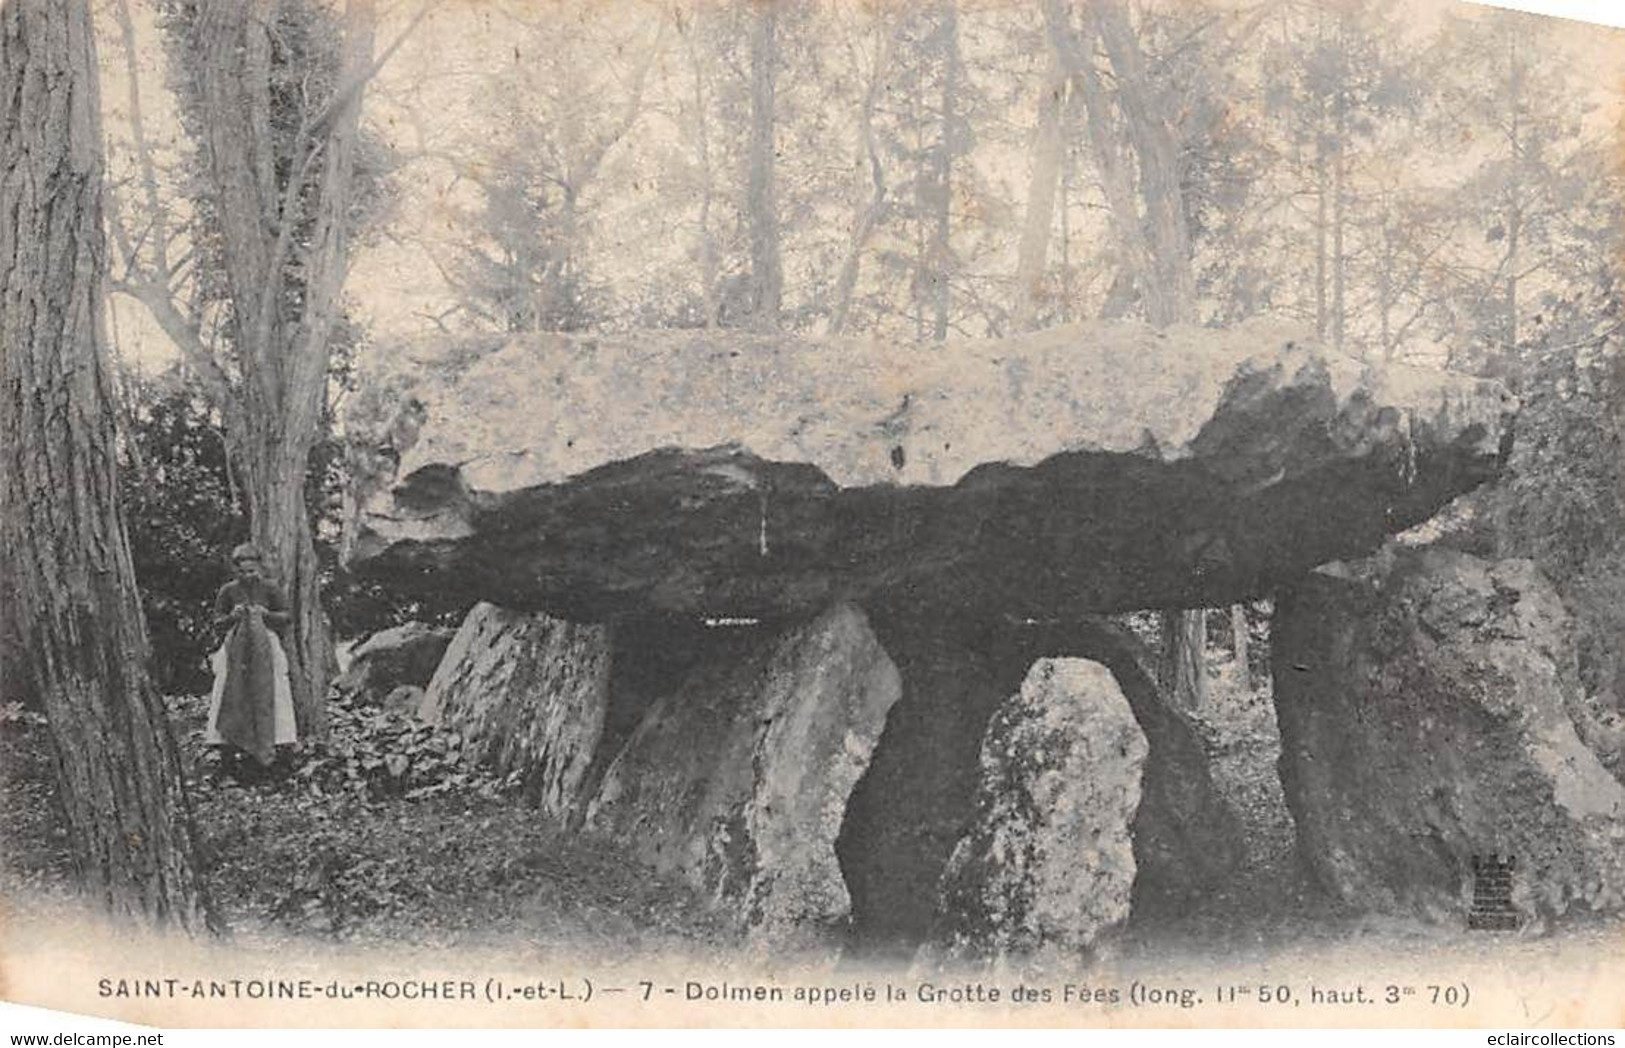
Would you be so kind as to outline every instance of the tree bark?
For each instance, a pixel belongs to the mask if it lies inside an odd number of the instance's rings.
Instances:
[[[1522,198],[1523,152],[1521,117],[1523,87],[1522,66],[1519,59],[1516,34],[1508,34],[1509,76],[1508,87],[1510,116],[1508,132],[1512,165],[1507,214],[1507,240],[1505,298],[1506,308],[1503,379],[1514,394],[1522,393],[1522,370],[1518,356],[1519,319],[1518,284],[1520,241],[1525,218]]]
[[[1165,612],[1162,617],[1161,628],[1163,659],[1161,676],[1163,684],[1175,705],[1187,710],[1200,709],[1206,702],[1206,671],[1204,659],[1206,619],[1205,608]]]
[[[147,673],[148,645],[117,493],[114,412],[100,326],[107,263],[102,220],[102,161],[96,62],[87,0],[6,0],[0,7],[0,265],[0,562],[7,634],[22,638],[21,648],[1,653],[45,708],[55,752],[61,805],[68,822],[76,869],[86,893],[117,918],[196,931],[216,926],[195,863],[195,836],[165,708]]]
[[[1347,160],[1348,104],[1346,74],[1340,64],[1338,81],[1334,98],[1334,132],[1332,138],[1333,163],[1332,176],[1333,195],[1332,234],[1332,341],[1335,348],[1342,352],[1346,339],[1346,269],[1345,236],[1347,221]],[[1338,44],[1340,51],[1344,45],[1345,16],[1340,12],[1338,16]]]
[[[749,305],[752,325],[775,331],[779,326],[782,303],[783,281],[775,187],[775,98],[778,58],[776,35],[777,11],[775,0],[759,0],[750,33],[750,130],[748,150],[747,209],[750,236],[751,292]]]
[[[1083,104],[1084,123],[1115,240],[1124,260],[1100,315],[1112,320],[1125,314],[1132,299],[1151,271],[1150,250],[1135,198],[1132,176],[1128,163],[1122,158],[1114,132],[1109,98],[1091,56],[1072,27],[1065,0],[1044,0],[1045,25],[1051,44],[1074,80]]]
[[[1145,209],[1144,222],[1148,236],[1150,273],[1145,288],[1147,320],[1155,326],[1194,322],[1196,315],[1195,281],[1178,164],[1179,147],[1146,68],[1147,62],[1126,13],[1118,3],[1099,0],[1091,6],[1096,29],[1111,62],[1117,81],[1116,99],[1139,159],[1140,187]]]
[[[1059,183],[1065,145],[1061,130],[1067,82],[1061,59],[1052,53],[1039,101],[1038,119],[1033,133],[1032,158],[1023,229],[1019,243],[1011,327],[1014,332],[1031,331],[1035,326],[1045,272],[1057,190]]]
[[[716,291],[718,265],[716,247],[712,233],[710,215],[715,194],[713,169],[710,155],[705,66],[695,40],[698,30],[695,24],[701,16],[697,11],[686,27],[679,21],[678,32],[683,35],[693,74],[692,100],[695,114],[694,141],[702,188],[698,219],[698,252],[700,264],[701,294],[705,328],[710,329],[717,327],[719,306]]]
[[[875,57],[858,113],[858,131],[857,166],[867,170],[871,187],[857,207],[847,252],[837,276],[831,309],[825,333],[832,335],[841,333],[848,322],[864,253],[886,207],[888,191],[879,148],[874,131],[873,116],[892,49],[892,38],[888,35],[877,42]]]
[[[931,274],[933,282],[932,338],[938,342],[947,339],[951,307],[952,233],[952,171],[958,148],[957,138],[959,81],[961,73],[958,43],[957,0],[942,0],[940,30],[943,68],[940,101],[941,140],[936,160],[934,228],[931,251]]]
[[[330,356],[329,341],[349,257],[350,195],[363,85],[372,74],[374,16],[370,0],[350,0],[346,8],[345,56],[334,96],[322,110],[304,112],[278,173],[279,144],[271,123],[272,21],[265,1],[206,5],[196,26],[197,63],[205,155],[231,303],[226,329],[242,375],[223,407],[229,442],[247,487],[251,535],[287,592],[294,615],[287,651],[301,736],[323,738],[326,731],[325,700],[333,663],[313,543],[303,492],[310,451],[321,434]]]
[[[1250,640],[1246,612],[1246,604],[1234,604],[1229,608],[1233,653],[1239,678],[1245,687],[1251,688],[1249,661]]]

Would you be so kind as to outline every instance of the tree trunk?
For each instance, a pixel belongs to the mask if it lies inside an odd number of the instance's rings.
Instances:
[[[943,67],[940,103],[941,138],[935,173],[935,208],[931,271],[933,282],[932,338],[937,341],[946,340],[948,332],[952,292],[951,288],[952,250],[952,170],[957,151],[957,118],[960,70],[956,0],[943,0],[940,27]]]
[[[873,115],[891,51],[891,42],[887,40],[877,44],[874,64],[858,115],[858,144],[856,165],[868,171],[870,188],[854,215],[852,236],[836,282],[831,309],[825,334],[840,334],[847,324],[864,253],[885,208],[888,191],[880,153],[873,126]]]
[[[1233,604],[1229,610],[1232,638],[1233,653],[1239,679],[1246,688],[1251,688],[1249,661],[1250,640],[1246,612],[1246,604]]]
[[[1315,244],[1315,324],[1317,337],[1324,338],[1328,327],[1328,190],[1328,178],[1326,170],[1326,151],[1323,143],[1317,143],[1315,185],[1316,195]]]
[[[701,295],[705,328],[710,329],[717,327],[718,309],[716,290],[718,264],[710,217],[714,194],[714,178],[709,145],[709,125],[705,84],[705,69],[701,55],[694,40],[697,31],[691,22],[688,30],[678,27],[683,36],[693,72],[692,100],[695,114],[694,144],[702,185],[702,191],[698,217],[698,250],[700,265]]]
[[[1117,147],[1106,90],[1089,52],[1072,29],[1065,0],[1043,0],[1047,37],[1072,76],[1083,104],[1084,122],[1112,230],[1124,260],[1102,307],[1101,317],[1112,319],[1125,315],[1135,293],[1149,278],[1152,268],[1144,226],[1141,222],[1130,171]]]
[[[1518,284],[1520,241],[1524,219],[1521,185],[1524,147],[1521,138],[1522,68],[1519,62],[1516,35],[1509,34],[1509,99],[1510,103],[1509,140],[1513,171],[1509,187],[1505,295],[1506,307],[1503,380],[1514,394],[1522,393],[1522,372],[1517,350],[1519,321]]]
[[[0,8],[0,276],[0,542],[8,625],[0,634],[21,636],[22,649],[2,654],[21,663],[20,678],[45,707],[55,751],[61,806],[67,817],[76,867],[86,892],[117,918],[195,931],[215,925],[194,860],[195,842],[177,755],[163,704],[146,671],[147,643],[117,492],[114,413],[99,331],[107,264],[101,210],[102,168],[97,71],[86,0],[7,0]]]
[[[750,36],[750,66],[751,78],[747,205],[750,238],[751,322],[755,326],[775,331],[779,326],[783,284],[775,185],[775,97],[778,56],[776,37],[777,10],[775,0],[762,0],[757,5]]]
[[[1143,289],[1148,321],[1155,326],[1194,322],[1196,315],[1195,280],[1179,170],[1179,145],[1165,113],[1161,95],[1146,69],[1147,62],[1124,9],[1117,3],[1101,0],[1091,5],[1096,27],[1117,78],[1116,98],[1138,157],[1152,277]]]
[[[285,590],[295,615],[286,646],[302,737],[325,737],[325,699],[334,659],[320,599],[319,573],[304,498],[309,453],[321,434],[330,356],[328,341],[336,315],[348,257],[350,194],[363,85],[371,75],[374,17],[370,0],[348,0],[343,60],[335,95],[321,112],[305,112],[291,143],[279,142],[269,116],[273,57],[270,22],[247,3],[210,4],[199,13],[196,42],[205,157],[231,301],[227,330],[242,380],[218,395],[234,456],[246,485],[251,533]],[[279,143],[287,158],[278,172]]]
[[[285,591],[293,621],[281,634],[290,665],[290,680],[300,738],[325,738],[327,726],[325,697],[333,669],[332,647],[326,616],[320,602],[319,568],[308,519],[305,490],[309,448],[263,441],[244,448],[235,457],[248,465],[246,476],[252,539],[277,571],[276,583]]]
[[[1045,273],[1057,188],[1059,184],[1065,145],[1061,130],[1067,80],[1059,57],[1052,54],[1039,101],[1039,113],[1032,144],[1032,160],[1023,230],[1019,243],[1011,327],[1013,332],[1031,331],[1035,326]]]
[[[1346,273],[1345,240],[1347,194],[1346,176],[1347,158],[1347,105],[1346,90],[1340,82],[1334,100],[1333,171],[1332,255],[1332,304],[1331,308],[1332,342],[1335,348],[1341,352],[1344,348],[1346,339]],[[1342,35],[1340,29],[1339,38],[1341,44]]]
[[[1162,639],[1163,659],[1161,676],[1163,684],[1175,705],[1187,710],[1199,709],[1205,705],[1207,690],[1204,658],[1206,622],[1206,613],[1204,609],[1165,612],[1162,617]]]

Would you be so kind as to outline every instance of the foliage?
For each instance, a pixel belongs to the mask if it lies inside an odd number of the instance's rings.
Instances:
[[[465,764],[450,736],[400,715],[342,705],[334,711],[329,745],[301,754],[291,773],[251,776],[247,783],[208,768],[211,757],[201,742],[206,702],[182,698],[173,709],[184,758],[194,775],[193,811],[207,846],[207,876],[238,937],[279,941],[313,935],[346,940],[418,941],[468,936],[484,941],[522,922],[527,941],[557,936],[576,950],[679,946],[687,952],[731,941],[721,921],[708,914],[690,890],[646,870],[608,843],[567,833],[518,801],[513,790]]]
[[[392,797],[416,800],[465,789],[477,789],[488,797],[515,784],[493,781],[467,759],[461,735],[425,723],[406,713],[361,703],[340,696],[329,705],[330,737],[324,747],[306,760],[295,775],[316,794],[344,792],[372,801]]]
[[[247,539],[247,526],[215,412],[181,376],[172,373],[148,378],[129,376],[121,492],[134,565],[146,615],[156,684],[164,693],[196,693],[209,690],[208,654],[219,639],[210,622],[213,599],[229,577],[227,556],[232,546]],[[455,625],[466,611],[465,600],[406,597],[378,582],[353,576],[338,563],[340,492],[343,482],[341,440],[329,435],[312,449],[306,499],[321,567],[324,605],[339,637],[358,637],[415,619]]]
[[[125,435],[127,464],[120,474],[126,524],[152,648],[154,681],[164,693],[207,691],[210,682],[205,660],[214,638],[210,618],[213,600],[227,577],[226,558],[231,546],[245,538],[240,499],[227,466],[224,442],[207,405],[188,386],[172,377],[151,379],[131,378],[126,384],[131,406]]]
[[[1625,359],[1619,334],[1621,304],[1609,270],[1604,269],[1591,294],[1546,302],[1541,336],[1524,347],[1526,383],[1508,478],[1482,498],[1481,513],[1492,528],[1498,553],[1532,558],[1554,583],[1576,621],[1582,676],[1588,693],[1625,713],[1625,584],[1625,400]]]

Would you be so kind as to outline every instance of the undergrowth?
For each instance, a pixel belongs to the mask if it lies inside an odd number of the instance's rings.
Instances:
[[[642,867],[611,842],[562,831],[554,822],[516,798],[513,784],[490,777],[465,761],[460,737],[398,713],[336,702],[330,706],[330,741],[295,755],[290,765],[277,771],[224,769],[202,741],[207,697],[180,697],[169,704],[201,847],[198,858],[211,896],[239,943],[271,946],[303,938],[352,943],[397,942],[433,945],[504,943],[590,955],[636,950],[704,955],[733,941],[723,922],[703,908],[687,886]],[[55,796],[49,737],[41,717],[24,711],[0,711],[0,838],[9,844],[0,860],[0,894],[18,904],[70,896],[73,866]]]

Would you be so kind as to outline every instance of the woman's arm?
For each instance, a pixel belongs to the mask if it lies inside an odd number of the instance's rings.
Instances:
[[[288,609],[286,601],[277,587],[268,583],[262,587],[263,604],[261,606],[263,618],[267,625],[277,628],[288,626],[292,621],[292,616]]]
[[[214,605],[211,620],[213,626],[218,629],[224,630],[230,627],[238,618],[240,608],[235,599],[235,591],[233,583],[228,583],[218,592]]]

